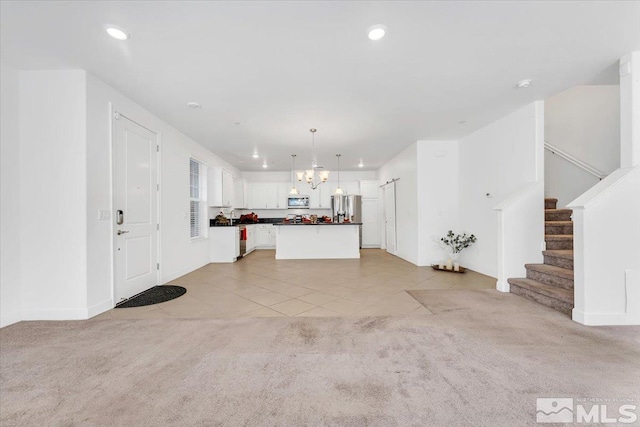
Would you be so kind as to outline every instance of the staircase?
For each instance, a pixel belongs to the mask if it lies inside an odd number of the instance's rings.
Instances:
[[[569,315],[573,307],[574,299],[573,285],[574,281],[573,262],[573,224],[571,220],[571,209],[557,209],[557,199],[545,198],[545,238],[547,250],[543,251],[544,264],[526,264],[526,278],[509,278],[510,292],[529,299]]]

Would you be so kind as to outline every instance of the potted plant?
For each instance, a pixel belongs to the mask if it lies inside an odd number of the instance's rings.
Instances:
[[[476,242],[477,238],[473,234],[467,235],[466,233],[460,234],[456,234],[450,229],[447,234],[440,239],[442,246],[446,249],[449,254],[446,264],[446,269],[451,270],[452,268],[452,264],[454,264],[454,270],[459,272],[459,265],[456,261],[461,251]]]

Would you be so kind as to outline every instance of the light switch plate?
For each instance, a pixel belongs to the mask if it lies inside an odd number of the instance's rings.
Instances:
[[[99,210],[98,213],[98,219],[101,220],[106,220],[110,219],[110,211],[108,210]]]

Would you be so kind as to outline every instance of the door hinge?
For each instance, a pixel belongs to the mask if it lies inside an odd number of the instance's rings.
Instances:
[[[160,226],[158,223],[157,225],[157,230],[161,229],[160,228]]]
[[[157,270],[161,269],[160,268],[160,264],[158,262],[157,264]]]
[[[160,187],[158,183],[157,186],[157,191],[160,191]]]
[[[120,116],[119,112],[114,112],[114,119],[118,120],[120,117]]]
[[[158,144],[157,146],[157,152],[161,151],[160,150],[160,148]]]

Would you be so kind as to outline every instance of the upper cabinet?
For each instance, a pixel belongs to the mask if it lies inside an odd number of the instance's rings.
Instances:
[[[290,189],[290,184],[286,183],[270,183],[257,182],[248,184],[249,190],[249,200],[247,208],[252,209],[287,209],[287,199]]]
[[[233,175],[221,167],[213,167],[208,170],[208,202],[209,206],[222,207],[222,206],[231,207],[234,205],[235,193]]]
[[[348,195],[360,195],[359,181],[341,181],[340,186],[343,190],[343,194]],[[330,186],[331,190],[331,195],[335,194],[336,188],[337,190],[338,184],[333,182]]]
[[[234,179],[235,189],[235,199],[234,208],[242,209],[243,208],[248,208],[249,194],[248,195],[249,189],[249,185],[247,179]]]
[[[322,185],[313,190],[307,185],[303,186],[299,186],[299,192],[302,194],[309,195],[310,204],[310,208],[321,209],[331,209],[331,196],[332,194],[330,185],[326,184],[322,184]]]

